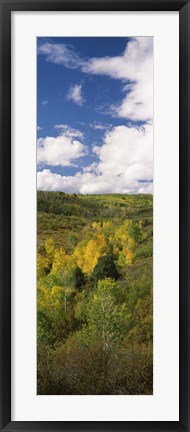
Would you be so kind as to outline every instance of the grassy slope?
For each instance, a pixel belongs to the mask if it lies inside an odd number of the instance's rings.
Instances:
[[[124,219],[132,219],[137,221],[147,219],[152,226],[153,199],[152,195],[146,195],[142,194],[136,195],[111,194],[101,195],[85,195],[67,194],[60,192],[38,192],[38,242],[41,243],[48,237],[53,238],[56,246],[59,247],[67,243],[69,236],[74,233],[79,241],[83,238],[83,230],[90,230],[90,226],[93,221],[98,221],[98,222],[110,220],[114,221],[115,225],[119,226]]]
[[[38,246],[43,246],[45,240],[50,236],[54,241],[56,248],[63,247],[70,256],[73,252],[78,242],[91,240],[96,232],[93,222],[98,222],[98,226],[105,236],[112,239],[117,229],[125,225],[125,220],[130,219],[138,223],[141,229],[141,238],[135,242],[134,256],[131,263],[120,266],[116,255],[115,263],[119,271],[119,277],[114,294],[117,304],[127,304],[127,319],[129,323],[127,349],[125,343],[120,351],[116,351],[109,361],[109,366],[104,373],[96,360],[95,364],[93,359],[96,354],[96,344],[91,346],[92,358],[86,350],[83,354],[84,345],[76,346],[75,339],[72,346],[72,339],[80,328],[80,320],[72,320],[72,313],[68,329],[63,319],[63,327],[68,332],[68,344],[71,344],[72,350],[66,358],[67,343],[58,336],[53,353],[53,362],[44,361],[44,344],[39,351],[38,368],[38,394],[65,394],[65,377],[72,382],[74,373],[79,377],[77,382],[80,388],[73,386],[68,394],[104,394],[105,389],[104,380],[107,384],[107,373],[111,384],[107,394],[148,394],[152,394],[152,341],[150,335],[152,331],[152,282],[153,276],[152,265],[153,197],[149,195],[89,195],[85,196],[55,192],[38,192]],[[84,290],[73,298],[73,307],[76,308],[78,302],[80,308],[83,301],[88,299],[82,295],[86,292],[90,302],[90,293],[96,289],[91,282],[91,275],[85,275],[86,280]],[[96,374],[102,378],[102,391],[98,391]],[[60,370],[60,359],[62,355],[67,364]],[[88,389],[89,376],[92,380],[92,390]],[[131,382],[132,390],[122,383],[124,378],[124,383]],[[52,388],[49,389],[49,373],[52,380]],[[57,316],[55,311],[52,316],[52,320]],[[49,348],[47,342],[47,358],[49,354]],[[46,322],[42,318],[41,326]],[[60,350],[56,348],[62,343]],[[114,379],[113,370],[117,374]],[[54,320],[52,328],[56,327]],[[46,313],[46,306],[42,311]],[[108,221],[110,224],[101,224]],[[118,245],[121,240],[117,238]],[[118,368],[118,358],[120,362]]]

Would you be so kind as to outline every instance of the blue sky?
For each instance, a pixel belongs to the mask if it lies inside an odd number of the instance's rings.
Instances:
[[[152,129],[153,97],[153,67],[152,38],[148,37],[136,38],[38,38],[37,85],[37,117],[38,121],[37,134],[38,138],[37,143],[38,168],[37,178],[39,190],[61,190],[65,192],[88,193],[152,193],[153,183],[153,133]]]

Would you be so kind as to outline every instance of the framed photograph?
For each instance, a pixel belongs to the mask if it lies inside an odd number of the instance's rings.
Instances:
[[[188,261],[189,241],[188,151],[189,137],[189,69],[190,65],[189,42],[190,8],[189,1],[97,1],[14,1],[0,0],[1,54],[1,180],[0,185],[1,221],[1,387],[1,431],[131,430],[190,431],[189,414],[189,265]]]

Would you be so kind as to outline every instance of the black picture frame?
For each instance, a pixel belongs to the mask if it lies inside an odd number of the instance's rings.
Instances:
[[[190,0],[102,0],[91,1],[87,0],[76,1],[52,0],[34,0],[30,1],[22,0],[0,0],[0,27],[1,31],[0,62],[0,116],[1,120],[0,151],[0,259],[0,333],[1,337],[0,352],[0,431],[79,431],[86,430],[99,432],[107,430],[114,431],[125,430],[129,432],[145,430],[150,431],[190,431],[190,343],[189,339],[190,327],[189,323],[190,297],[189,293],[190,271],[189,259],[190,247],[189,179],[190,165],[189,149],[190,139]],[[180,90],[179,101],[179,116],[180,132],[179,136],[180,184],[180,195],[179,199],[180,207],[180,221],[179,232],[180,254],[179,264],[180,268],[179,291],[180,340],[179,397],[179,421],[131,422],[102,422],[98,421],[80,422],[15,421],[11,421],[11,11],[66,11],[82,11],[86,10],[93,11],[150,11],[179,11],[180,53],[179,63],[180,71],[179,86]]]

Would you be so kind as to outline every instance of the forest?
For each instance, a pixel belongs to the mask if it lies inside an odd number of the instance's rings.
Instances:
[[[37,394],[43,395],[153,395],[153,196],[146,194],[127,195],[123,194],[90,195],[68,194],[61,192],[43,192],[39,191],[37,195]]]

